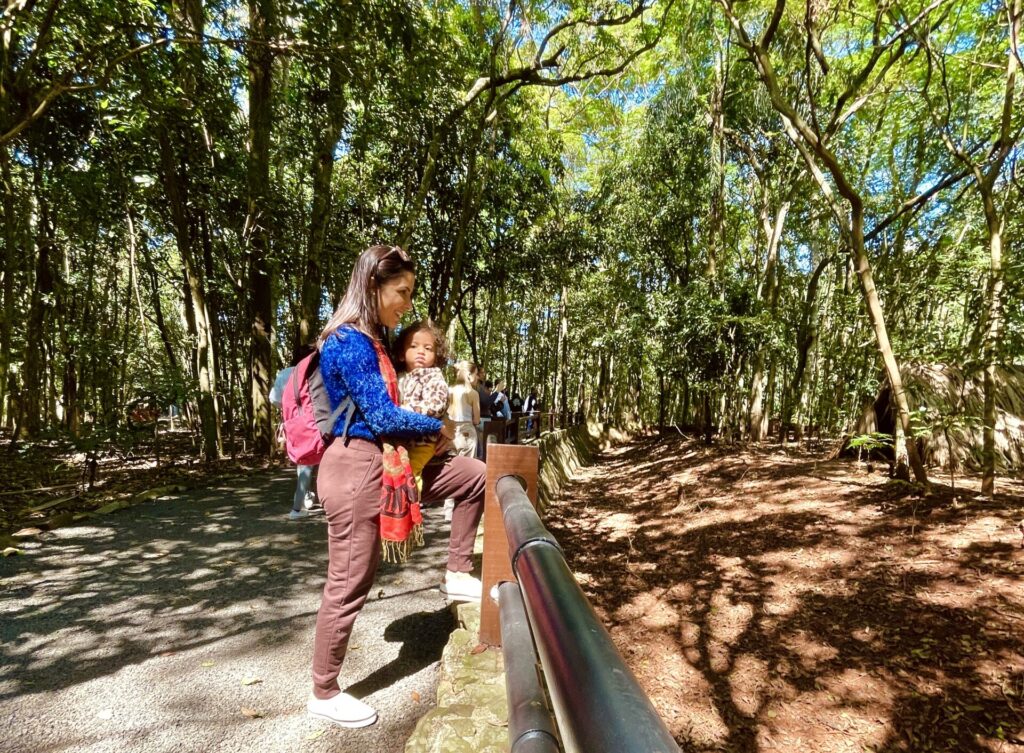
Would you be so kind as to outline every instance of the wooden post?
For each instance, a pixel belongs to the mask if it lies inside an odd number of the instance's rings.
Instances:
[[[498,479],[507,475],[514,475],[524,480],[527,486],[527,495],[536,507],[538,498],[538,481],[539,449],[533,446],[492,444],[487,463],[487,469],[484,516],[484,545],[482,571],[483,592],[481,602],[481,611],[479,643],[492,646],[501,646],[501,640],[498,605],[489,597],[492,587],[501,582],[516,580],[512,568],[503,520],[495,489]]]

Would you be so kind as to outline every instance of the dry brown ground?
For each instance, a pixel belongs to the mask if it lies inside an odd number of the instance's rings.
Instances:
[[[9,434],[0,431],[0,550],[19,547],[19,541],[34,538],[34,533],[23,538],[12,534],[44,530],[66,525],[81,515],[114,502],[127,502],[148,491],[209,485],[220,479],[248,474],[271,465],[266,458],[242,450],[240,441],[235,442],[235,455],[211,462],[198,461],[194,437],[186,430],[160,431],[159,444],[154,442],[150,428],[143,435],[122,437],[96,446],[92,453],[77,448],[66,438],[11,445]],[[287,459],[276,455],[274,463],[287,463]]]
[[[607,452],[556,500],[547,517],[573,568],[617,644],[685,751],[1024,751],[1024,551],[1018,523],[1024,516],[1024,484],[1001,481],[995,502],[978,499],[976,479],[954,497],[946,486],[929,498],[915,497],[847,460],[825,461],[813,455],[776,448],[704,448],[692,439],[646,437]]]

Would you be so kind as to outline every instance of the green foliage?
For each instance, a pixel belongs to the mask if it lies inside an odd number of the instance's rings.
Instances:
[[[849,446],[856,449],[869,452],[880,449],[892,447],[893,443],[892,435],[883,433],[873,432],[854,436],[849,441]]]
[[[625,23],[600,24],[632,10],[614,2],[486,3],[318,0],[276,5],[280,22],[274,30],[270,186],[260,226],[267,232],[274,304],[275,367],[288,360],[295,340],[313,221],[317,149],[326,142],[332,166],[321,273],[321,322],[343,293],[354,258],[370,242],[393,242],[408,224],[418,268],[417,315],[452,315],[453,350],[480,361],[522,393],[536,385],[544,398],[603,417],[713,424],[742,435],[758,389],[767,415],[779,421],[845,431],[878,391],[881,364],[842,223],[784,131],[783,122],[720,7],[692,2],[658,3]],[[12,40],[3,50],[0,131],[12,135],[4,145],[4,291],[0,394],[9,425],[19,410],[27,356],[38,338],[47,356],[43,411],[49,424],[116,425],[130,401],[150,393],[163,403],[195,404],[200,394],[196,340],[190,333],[182,242],[191,243],[210,310],[219,415],[244,429],[250,419],[251,228],[247,227],[250,156],[248,7],[234,2],[188,4],[199,17],[183,18],[181,6],[119,0],[58,5],[50,21],[39,3],[0,21]],[[963,177],[906,210],[915,197],[963,169],[945,141],[978,155],[993,138],[1004,92],[1007,34],[1004,10],[972,0],[945,0],[926,15],[934,23],[907,26],[929,5],[925,0],[884,8],[861,0],[843,5],[787,6],[768,52],[783,94],[817,130],[863,200],[867,250],[895,352],[908,361],[976,361],[990,260],[983,207]],[[1024,350],[1024,272],[1019,168],[1010,160],[994,183],[1006,219],[1003,360],[1019,360]],[[775,3],[736,4],[745,28],[762,29]],[[960,430],[966,417],[928,414],[918,425]],[[184,231],[168,197],[174,179],[183,193]],[[781,217],[777,252],[768,258],[773,224]],[[54,284],[40,290],[40,258]],[[910,28],[904,42],[881,49],[886,40]],[[1015,133],[1021,124],[1018,95],[1010,124]],[[547,32],[544,66],[532,68]],[[54,92],[38,118],[31,112]]]

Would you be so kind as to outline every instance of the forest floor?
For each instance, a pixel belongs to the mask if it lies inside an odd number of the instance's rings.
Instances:
[[[23,542],[36,539],[42,532],[74,522],[98,510],[109,511],[165,494],[208,485],[216,481],[246,475],[257,469],[272,468],[266,458],[247,453],[240,439],[234,443],[235,454],[207,464],[199,460],[194,435],[182,427],[172,430],[164,425],[156,438],[151,426],[143,432],[124,435],[91,444],[84,440],[75,443],[65,438],[11,444],[9,435],[0,432],[0,548],[9,554]],[[282,455],[277,457],[277,465],[290,465]]]
[[[853,461],[832,459],[791,448],[710,448],[679,436],[641,439],[606,452],[556,499],[547,516],[575,574],[683,750],[741,753],[770,750],[833,753],[844,751],[1024,751],[1024,550],[1020,526],[1024,513],[1024,483],[999,479],[995,501],[980,498],[978,479],[957,479],[955,495],[939,476],[935,494],[924,498]]]

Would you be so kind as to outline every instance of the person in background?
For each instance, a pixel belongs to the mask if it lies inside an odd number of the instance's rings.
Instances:
[[[455,422],[456,431],[453,443],[458,454],[471,458],[476,455],[478,440],[476,427],[481,421],[481,407],[476,384],[478,373],[476,365],[468,361],[460,361],[456,366],[456,383],[451,390],[451,403],[448,416]]]
[[[533,432],[536,422],[533,415],[539,412],[539,402],[535,388],[531,389],[523,407],[523,411],[531,417],[527,421],[527,434]]]
[[[486,406],[486,398],[489,393],[485,393],[485,387],[490,385],[486,378],[486,368],[479,366],[477,366],[476,380],[474,385],[480,397],[481,403],[480,401],[481,410],[484,410]]]
[[[476,449],[476,458],[483,460],[485,453],[485,444],[486,440],[485,425],[491,420],[492,381],[483,381],[484,369],[479,369],[476,389],[478,393],[479,399],[480,413],[477,425],[479,433]]]
[[[297,478],[296,485],[293,495],[292,506],[287,520],[294,521],[306,518],[314,511],[322,512],[322,508],[316,506],[316,494],[310,489],[312,479],[316,466],[306,465],[296,465]],[[314,351],[314,345],[302,345],[296,347],[293,353],[291,365],[279,371],[269,394],[269,400],[280,412],[285,387],[297,363]]]
[[[438,435],[436,454],[445,454],[456,431],[453,423],[402,409],[398,404],[398,381],[386,343],[404,314],[411,309],[416,267],[405,250],[397,246],[370,246],[356,260],[345,295],[319,337],[321,375],[333,410],[350,398],[356,407],[350,423],[340,416],[318,470],[318,492],[328,519],[328,566],[322,601],[317,615],[312,666],[313,688],[306,707],[309,714],[348,728],[366,727],[377,720],[376,710],[340,688],[339,678],[355,621],[371,590],[382,552],[407,553],[407,542],[415,541],[418,502],[407,455],[394,444]],[[440,588],[450,600],[480,601],[481,583],[473,574],[473,547],[483,510],[486,468],[481,462],[465,457],[456,457],[424,468],[421,501],[430,506],[451,497],[454,501],[446,574]]]
[[[500,379],[495,382],[493,391],[491,397],[491,417],[495,419],[503,419],[507,421],[511,418],[511,412],[509,400],[505,393],[505,381]]]

